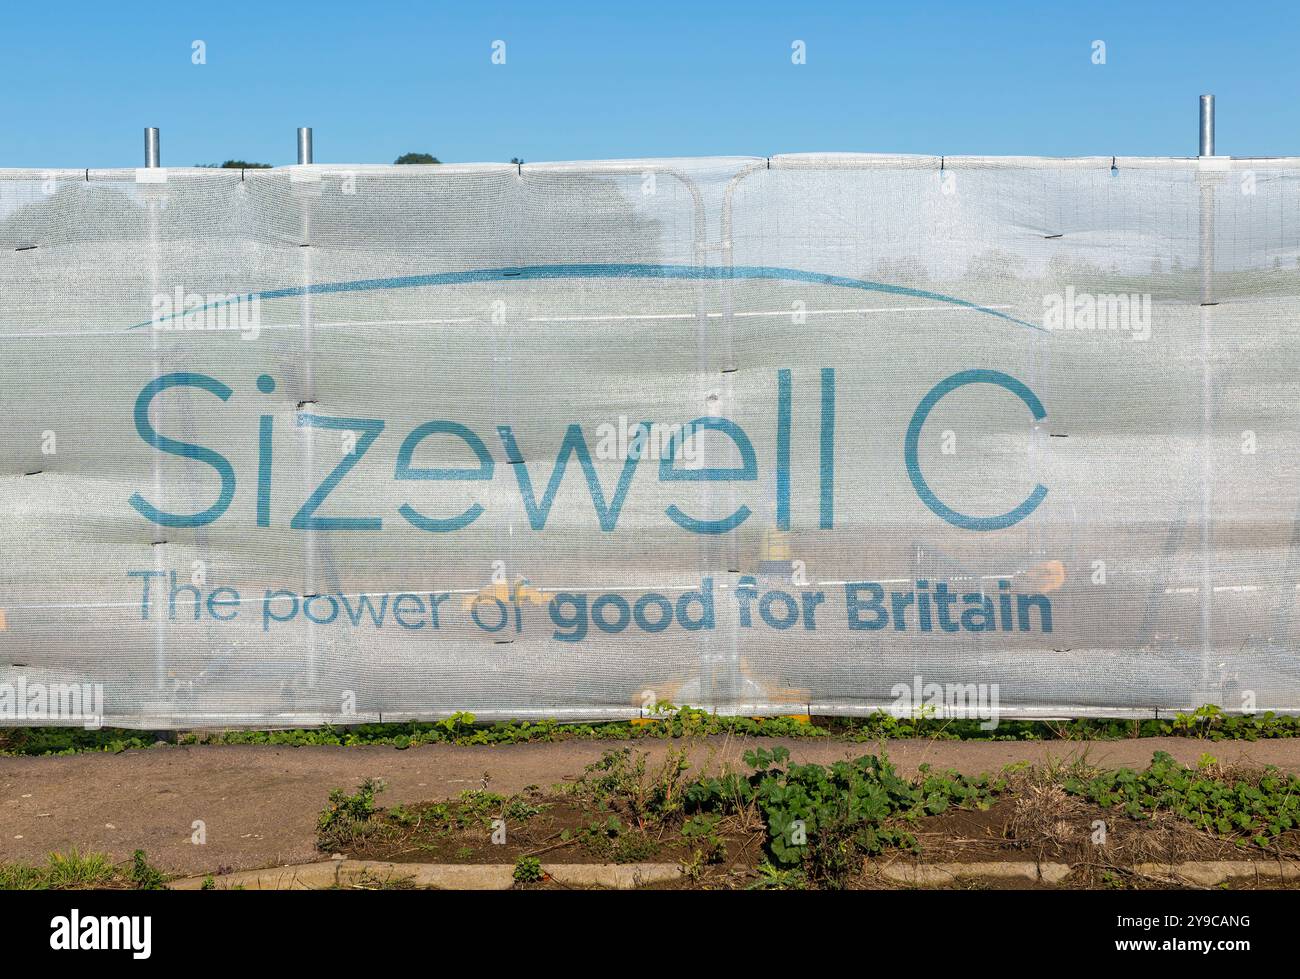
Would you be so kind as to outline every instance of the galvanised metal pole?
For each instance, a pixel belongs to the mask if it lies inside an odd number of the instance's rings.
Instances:
[[[290,182],[301,209],[301,259],[303,294],[300,303],[300,320],[303,338],[300,407],[315,404],[314,383],[313,316],[311,290],[313,279],[313,266],[311,221],[313,202],[321,186],[317,183],[296,183]],[[303,538],[303,604],[317,594],[316,575],[317,553],[315,530],[308,529]],[[307,617],[307,657],[306,668],[309,697],[314,693],[317,680],[316,649],[314,623]],[[313,161],[313,136],[311,127],[298,127],[297,132],[297,164],[310,165]],[[314,445],[311,426],[303,426],[304,488],[311,484],[314,471]],[[311,708],[318,711],[321,706],[312,698]]]
[[[155,169],[161,167],[160,132],[157,127],[149,127],[144,129],[145,168]]]
[[[1215,261],[1215,193],[1219,174],[1206,166],[1206,158],[1215,156],[1215,107],[1213,94],[1204,94],[1199,99],[1199,154],[1201,162],[1198,174],[1200,199],[1199,220],[1200,311],[1202,375],[1202,411],[1201,538],[1202,562],[1201,598],[1202,676],[1201,705],[1222,700],[1212,689],[1213,639],[1213,568],[1211,563],[1213,543],[1212,525],[1213,433],[1213,379],[1211,373],[1212,349],[1213,272]],[[1238,705],[1223,705],[1229,711]]]
[[[1210,94],[1200,95],[1199,156],[1215,156],[1215,104],[1214,95]]]
[[[150,278],[152,295],[156,297],[161,292],[158,214],[158,201],[153,193],[146,194]],[[165,624],[163,614],[155,614],[155,686],[160,702],[165,692],[167,673]],[[144,131],[144,169],[161,169],[160,131],[157,127],[146,127]],[[151,340],[153,374],[155,378],[162,374],[161,347],[157,324],[153,325]],[[154,452],[153,467],[154,499],[159,507],[164,506],[160,456]],[[154,570],[160,581],[165,577],[167,557],[162,546],[153,546],[152,550],[154,558]],[[153,190],[146,186],[145,191]]]

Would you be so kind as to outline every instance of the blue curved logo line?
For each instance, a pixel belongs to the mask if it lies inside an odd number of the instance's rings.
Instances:
[[[253,298],[262,300],[423,287],[509,281],[574,278],[633,278],[718,281],[763,279],[782,280],[874,292],[945,303],[985,314],[1039,332],[1049,332],[1043,327],[969,301],[936,292],[848,277],[779,267],[755,266],[720,266],[597,263],[527,266],[401,276],[317,284],[269,290],[208,304],[161,318],[159,322]],[[132,330],[153,325],[154,319],[127,328]]]

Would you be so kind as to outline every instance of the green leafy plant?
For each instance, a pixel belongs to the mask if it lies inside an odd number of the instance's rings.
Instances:
[[[682,836],[694,846],[693,855],[703,864],[714,864],[723,862],[727,855],[726,843],[719,834],[719,825],[722,819],[719,813],[699,813],[688,818],[682,828]]]
[[[400,804],[387,809],[387,814],[388,818],[398,825],[404,827],[412,826],[417,820],[418,816],[404,805]]]
[[[1300,716],[1280,716],[1270,712],[1252,715],[1228,715],[1213,704],[1170,719],[1127,720],[1085,718],[1067,722],[1005,720],[994,730],[982,730],[979,720],[936,718],[929,709],[904,719],[882,712],[860,718],[818,718],[814,724],[790,717],[726,717],[688,706],[657,704],[650,717],[631,722],[563,723],[553,719],[479,724],[473,714],[461,712],[439,721],[355,725],[344,730],[326,725],[315,729],[188,732],[177,737],[178,744],[264,744],[284,746],[333,745],[387,745],[401,750],[426,744],[497,745],[574,740],[678,739],[705,736],[828,738],[864,743],[897,738],[924,738],[938,740],[1019,741],[1054,740],[1114,740],[1133,737],[1178,736],[1217,740],[1252,740],[1300,737]],[[49,755],[150,748],[161,743],[157,737],[132,730],[105,728],[92,731],[62,727],[0,729],[0,754]]]
[[[505,802],[505,796],[485,790],[467,790],[460,793],[457,800],[458,804],[454,809],[452,816],[453,820],[460,828],[477,823],[486,826],[491,824],[492,820],[498,817]]]
[[[541,881],[544,876],[540,860],[536,857],[526,856],[520,856],[515,864],[512,877],[515,881],[521,883],[533,883]]]
[[[536,803],[526,795],[509,796],[502,809],[503,816],[507,821],[518,822],[524,822],[542,814],[547,807],[543,804]]]
[[[1233,839],[1240,845],[1270,846],[1290,830],[1300,827],[1300,778],[1270,768],[1257,778],[1218,778],[1205,768],[1198,770],[1184,767],[1165,752],[1156,752],[1148,769],[1142,772],[1127,769],[1066,778],[1062,784],[1065,791],[1108,807],[1121,807],[1133,819],[1146,819],[1158,812],[1168,812],[1207,832]]]
[[[807,879],[802,870],[778,867],[767,861],[763,861],[756,869],[758,877],[749,889],[760,890],[781,890],[804,889],[807,885]]]
[[[659,847],[657,842],[640,829],[627,826],[615,815],[611,814],[602,820],[595,820],[579,831],[578,839],[590,852],[603,859],[618,863],[638,862],[654,856],[658,851]]]
[[[987,806],[991,797],[1005,788],[1005,783],[984,777],[973,779],[953,773],[933,774],[923,767],[920,780],[910,781],[899,776],[887,759],[870,755],[825,766],[790,764],[788,748],[758,749],[746,753],[745,760],[755,771],[750,780],[754,799],[767,821],[767,847],[774,864],[784,867],[802,866],[811,880],[824,886],[840,887],[864,857],[892,848],[917,849],[916,839],[905,825],[921,816],[939,814],[951,806]]]

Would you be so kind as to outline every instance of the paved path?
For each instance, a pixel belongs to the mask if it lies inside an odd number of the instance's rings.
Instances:
[[[545,787],[576,777],[605,751],[624,743],[651,754],[651,767],[669,747],[685,743],[644,739],[631,742],[569,742],[490,747],[428,745],[402,750],[384,747],[169,746],[113,754],[91,753],[71,756],[0,758],[0,860],[40,860],[51,850],[103,851],[122,861],[138,848],[146,851],[151,863],[169,872],[199,874],[222,868],[248,869],[315,860],[315,821],[332,787],[352,788],[367,776],[387,780],[381,805],[445,798],[482,785],[486,773],[491,790],[508,794],[533,784]],[[1188,739],[1152,738],[1110,742],[967,742],[893,741],[887,753],[903,774],[913,774],[920,763],[976,775],[1020,760],[1037,764],[1081,758],[1105,767],[1145,767],[1154,751],[1163,750],[1191,765],[1206,751],[1223,763],[1270,764],[1300,774],[1300,739],[1254,742],[1205,742]],[[794,761],[826,762],[872,752],[875,746],[822,739],[743,739],[716,737],[692,745],[691,758],[696,767],[729,762],[741,767],[741,754],[754,744],[788,746]],[[196,819],[206,823],[207,843],[196,846],[190,839]]]

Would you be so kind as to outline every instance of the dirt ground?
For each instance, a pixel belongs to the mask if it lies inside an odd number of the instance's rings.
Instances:
[[[450,798],[466,789],[486,787],[502,795],[572,780],[606,751],[626,744],[650,754],[652,767],[675,742],[644,739],[631,742],[585,741],[475,747],[428,745],[399,750],[389,747],[168,746],[113,754],[93,753],[60,757],[0,757],[0,860],[35,861],[56,850],[100,851],[125,861],[136,848],[145,850],[151,863],[166,872],[189,874],[265,867],[314,860],[316,821],[331,788],[353,789],[365,777],[384,778],[388,787],[378,801],[382,806]],[[921,763],[974,775],[1021,761],[1037,765],[1081,759],[1099,767],[1145,767],[1156,750],[1192,766],[1207,751],[1225,765],[1272,766],[1300,774],[1300,739],[1248,742],[1211,742],[1182,738],[1148,738],[1108,742],[938,742],[915,740],[888,742],[885,752],[903,775],[914,774]],[[878,746],[820,739],[744,739],[715,737],[692,744],[690,758],[694,767],[705,768],[730,763],[743,769],[742,754],[754,745],[789,747],[793,761],[823,763],[875,752]],[[204,823],[206,843],[193,843],[195,821]]]

